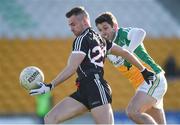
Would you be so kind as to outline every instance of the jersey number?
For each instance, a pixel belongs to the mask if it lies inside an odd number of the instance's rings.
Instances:
[[[100,46],[97,46],[92,49],[92,53],[99,53],[91,59],[91,62],[98,66],[103,67],[104,66],[104,62],[103,61],[105,56],[106,50],[106,48],[105,47],[101,48]]]

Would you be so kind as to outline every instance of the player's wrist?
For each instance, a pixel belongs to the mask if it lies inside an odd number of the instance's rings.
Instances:
[[[54,90],[54,86],[55,87],[53,82],[50,82],[49,86],[51,91],[53,88]]]
[[[46,85],[50,88],[51,91],[54,87],[54,85],[50,83],[51,84]]]

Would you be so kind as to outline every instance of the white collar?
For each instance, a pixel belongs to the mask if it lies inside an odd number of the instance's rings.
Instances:
[[[116,38],[117,38],[118,32],[115,32],[115,36],[113,40],[111,41],[114,42],[115,42]]]

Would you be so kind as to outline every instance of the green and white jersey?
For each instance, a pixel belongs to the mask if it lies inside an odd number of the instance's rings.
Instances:
[[[156,73],[161,73],[159,72],[163,71],[161,67],[157,64],[155,62],[150,56],[147,52],[142,42],[137,48],[134,49],[136,50],[132,50],[137,57],[146,64],[150,66],[152,70]],[[116,34],[115,38],[114,38],[113,42],[125,49],[129,50],[129,46],[131,42],[130,38],[129,40],[128,37],[129,33],[133,28],[129,27],[131,28],[120,28]],[[125,60],[121,57],[109,54],[108,53],[107,57],[110,61],[115,67],[124,66],[128,67],[127,68],[127,69],[131,68],[132,65],[127,61]]]

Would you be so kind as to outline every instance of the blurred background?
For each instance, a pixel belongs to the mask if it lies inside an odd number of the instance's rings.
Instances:
[[[156,62],[166,71],[166,75],[168,82],[168,90],[165,96],[164,102],[164,106],[166,113],[167,122],[173,124],[180,124],[180,55],[179,57],[180,49],[180,0],[97,0],[27,0],[0,0],[0,124],[9,123],[24,123],[31,124],[42,123],[42,118],[51,107],[70,94],[76,89],[74,81],[76,76],[73,77],[54,89],[52,93],[42,97],[31,97],[25,89],[20,86],[19,79],[19,75],[23,68],[33,65],[39,67],[44,73],[46,82],[50,82],[63,68],[66,64],[68,56],[71,51],[71,45],[74,38],[67,24],[65,13],[75,6],[84,6],[89,13],[91,18],[92,28],[93,26],[96,30],[94,20],[101,12],[107,11],[111,11],[117,18],[120,27],[136,27],[143,28],[147,33],[144,43],[147,50]],[[113,107],[116,124],[123,124],[134,123],[128,119],[124,111],[130,99],[134,95],[134,90],[130,82],[119,74],[120,73],[106,60],[105,69],[105,78],[111,85],[113,93]],[[69,123],[74,123],[78,124],[82,123],[94,123],[89,113],[66,122]]]

